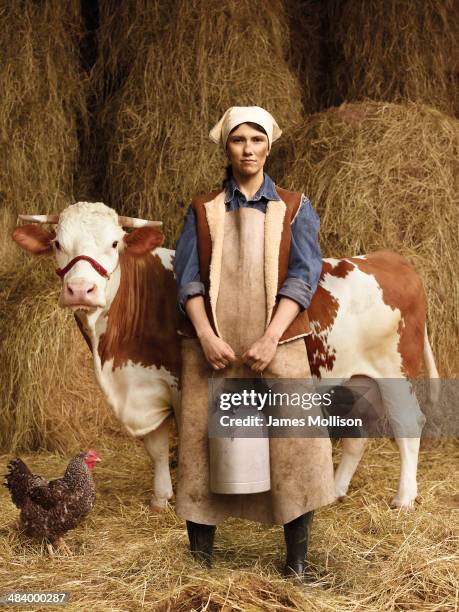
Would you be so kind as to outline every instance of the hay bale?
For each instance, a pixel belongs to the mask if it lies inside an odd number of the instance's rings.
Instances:
[[[99,82],[121,88],[102,103],[100,119],[107,142],[106,156],[102,164],[106,170],[104,196],[106,203],[125,213],[163,219],[169,244],[175,239],[183,220],[184,208],[194,194],[207,191],[221,182],[225,160],[221,151],[208,140],[208,131],[229,106],[257,104],[265,107],[274,114],[281,127],[287,130],[301,119],[302,108],[300,87],[285,59],[288,42],[288,22],[281,0],[262,1],[200,0],[190,3],[185,0],[146,2],[137,0],[122,4],[107,0],[101,3],[101,28],[99,44],[106,69],[98,75]]]
[[[47,449],[63,452],[77,449],[95,442],[104,430],[118,431],[119,427],[107,406],[96,384],[90,353],[78,330],[70,312],[59,308],[57,304],[59,290],[56,281],[52,280],[48,264],[44,261],[30,260],[13,271],[5,271],[0,274],[0,328],[2,332],[2,341],[0,345],[0,384],[2,391],[0,399],[0,448],[4,451]]]
[[[369,252],[382,248],[392,249],[408,257],[422,276],[428,299],[429,331],[437,361],[444,377],[459,372],[458,344],[459,303],[456,260],[459,249],[458,233],[459,121],[421,104],[409,103],[397,105],[372,102],[342,105],[312,116],[278,147],[278,173],[283,167],[288,168],[282,181],[286,188],[302,189],[311,199],[322,219],[321,243],[324,256],[350,256]]]
[[[78,47],[82,32],[79,1],[57,2],[52,0],[15,2],[0,0],[0,55],[2,59],[0,66],[0,86],[2,94],[0,100],[0,199],[2,207],[14,212],[48,212],[61,210],[72,197],[74,173],[77,165],[79,152],[79,132],[84,133],[86,122],[86,95],[87,79],[80,68]]]
[[[421,0],[406,2],[395,0],[332,0],[324,6],[328,14],[328,36],[332,61],[330,65],[330,89],[328,105],[337,105],[344,101],[350,102],[361,100],[366,97],[376,100],[398,102],[407,100],[421,102],[435,107],[447,113],[459,115],[459,12],[456,0]]]

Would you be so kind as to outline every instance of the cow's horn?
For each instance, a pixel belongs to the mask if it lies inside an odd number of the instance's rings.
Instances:
[[[122,216],[118,216],[118,221],[120,226],[125,227],[138,228],[148,226],[162,226],[164,222],[158,221],[153,221],[130,217]]]
[[[57,224],[59,220],[59,214],[37,215],[33,215],[19,214],[18,216],[20,220],[26,221],[30,221],[38,223],[44,223]]]

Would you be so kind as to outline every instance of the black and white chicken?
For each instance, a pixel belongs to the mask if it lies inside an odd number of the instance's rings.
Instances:
[[[18,458],[11,461],[8,465],[8,472],[5,477],[4,485],[9,489],[13,503],[20,509],[20,527],[28,536],[36,538],[46,538],[49,555],[54,555],[53,545],[67,554],[72,553],[63,540],[64,534],[81,523],[92,509],[95,502],[95,487],[91,472],[100,459],[95,450],[90,450],[78,454],[70,461],[63,477],[58,479],[48,481],[40,476],[33,474],[22,460]]]

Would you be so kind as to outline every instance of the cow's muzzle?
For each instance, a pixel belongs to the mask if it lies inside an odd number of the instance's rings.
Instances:
[[[96,308],[101,306],[97,285],[92,281],[81,278],[75,278],[70,281],[64,283],[61,296],[61,305],[63,306],[73,308],[71,310]]]

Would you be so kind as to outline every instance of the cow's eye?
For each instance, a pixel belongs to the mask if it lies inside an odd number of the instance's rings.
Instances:
[[[56,240],[55,239],[54,244],[56,249],[59,250],[60,250],[61,246],[60,248],[60,243]]]
[[[114,241],[112,245],[113,248],[116,248],[118,244],[118,241]]]

